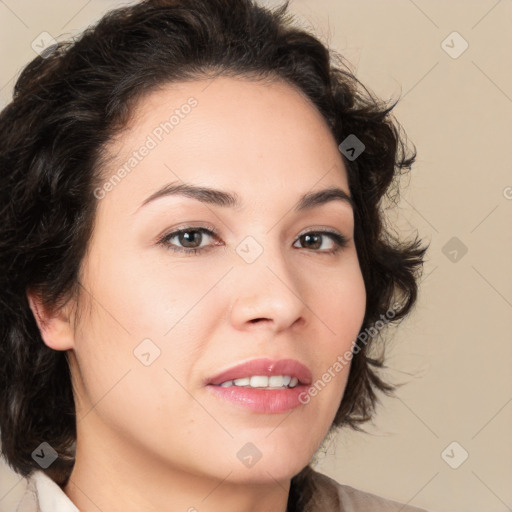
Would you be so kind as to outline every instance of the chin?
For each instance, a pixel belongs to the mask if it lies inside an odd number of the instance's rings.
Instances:
[[[309,463],[309,458],[300,457],[300,458],[286,458],[283,460],[277,460],[277,456],[272,455],[270,459],[266,460],[263,457],[251,467],[244,467],[241,463],[233,472],[228,479],[232,481],[247,484],[262,485],[275,484],[276,482],[285,482],[290,480],[304,468]]]

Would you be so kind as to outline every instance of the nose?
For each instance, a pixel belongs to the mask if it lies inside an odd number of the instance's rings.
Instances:
[[[231,310],[231,321],[234,327],[240,330],[255,328],[255,323],[263,328],[270,329],[275,333],[304,324],[308,308],[302,296],[306,284],[298,269],[291,269],[278,249],[271,252],[267,247],[257,260],[249,264],[242,261],[232,276],[232,287],[234,301]]]

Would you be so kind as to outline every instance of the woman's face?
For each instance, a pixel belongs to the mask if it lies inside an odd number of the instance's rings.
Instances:
[[[243,482],[286,481],[308,463],[329,430],[343,395],[350,367],[334,365],[358,336],[365,310],[365,290],[353,239],[354,217],[350,201],[346,170],[336,143],[319,112],[293,88],[283,83],[264,84],[244,79],[220,77],[212,81],[181,83],[161,88],[140,102],[129,128],[110,145],[102,185],[94,191],[98,201],[94,231],[82,269],[81,282],[85,299],[90,302],[73,337],[70,355],[77,406],[78,441],[87,457],[115,461],[120,471],[136,459],[139,469],[186,473]],[[292,391],[234,389],[207,385],[211,378],[236,365],[259,358],[296,360],[311,371],[311,383],[324,380],[317,395],[302,403]],[[238,206],[214,201],[214,195],[153,194],[170,185],[206,187],[237,196]],[[334,199],[298,206],[303,196],[333,187],[343,191]],[[347,244],[339,245],[335,236],[317,233],[325,230],[343,235]],[[224,398],[231,393],[239,393],[242,402]],[[286,367],[280,374],[293,373],[293,367]],[[330,370],[330,379],[321,377]],[[183,235],[174,232],[186,228]]]

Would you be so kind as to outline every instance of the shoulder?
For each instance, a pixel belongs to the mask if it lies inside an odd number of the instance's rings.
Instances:
[[[313,498],[308,507],[308,512],[367,512],[371,510],[373,512],[428,512],[423,509],[418,508],[381,497],[374,494],[359,490],[347,485],[340,484],[333,479],[324,474],[314,471],[311,473],[315,488]]]
[[[33,475],[26,480],[26,485],[25,490],[17,507],[15,512],[38,512],[39,510],[37,490],[35,480]]]
[[[36,470],[28,477],[25,491],[17,507],[16,512],[79,512],[78,508],[74,505],[61,488],[48,476],[42,470]]]

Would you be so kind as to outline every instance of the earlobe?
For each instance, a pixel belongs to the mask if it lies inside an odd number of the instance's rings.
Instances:
[[[67,304],[59,310],[55,311],[49,311],[44,306],[39,295],[32,291],[27,291],[27,299],[39,329],[42,339],[47,346],[55,350],[68,350],[74,348],[74,332],[72,327],[71,316],[69,313],[69,308]]]

